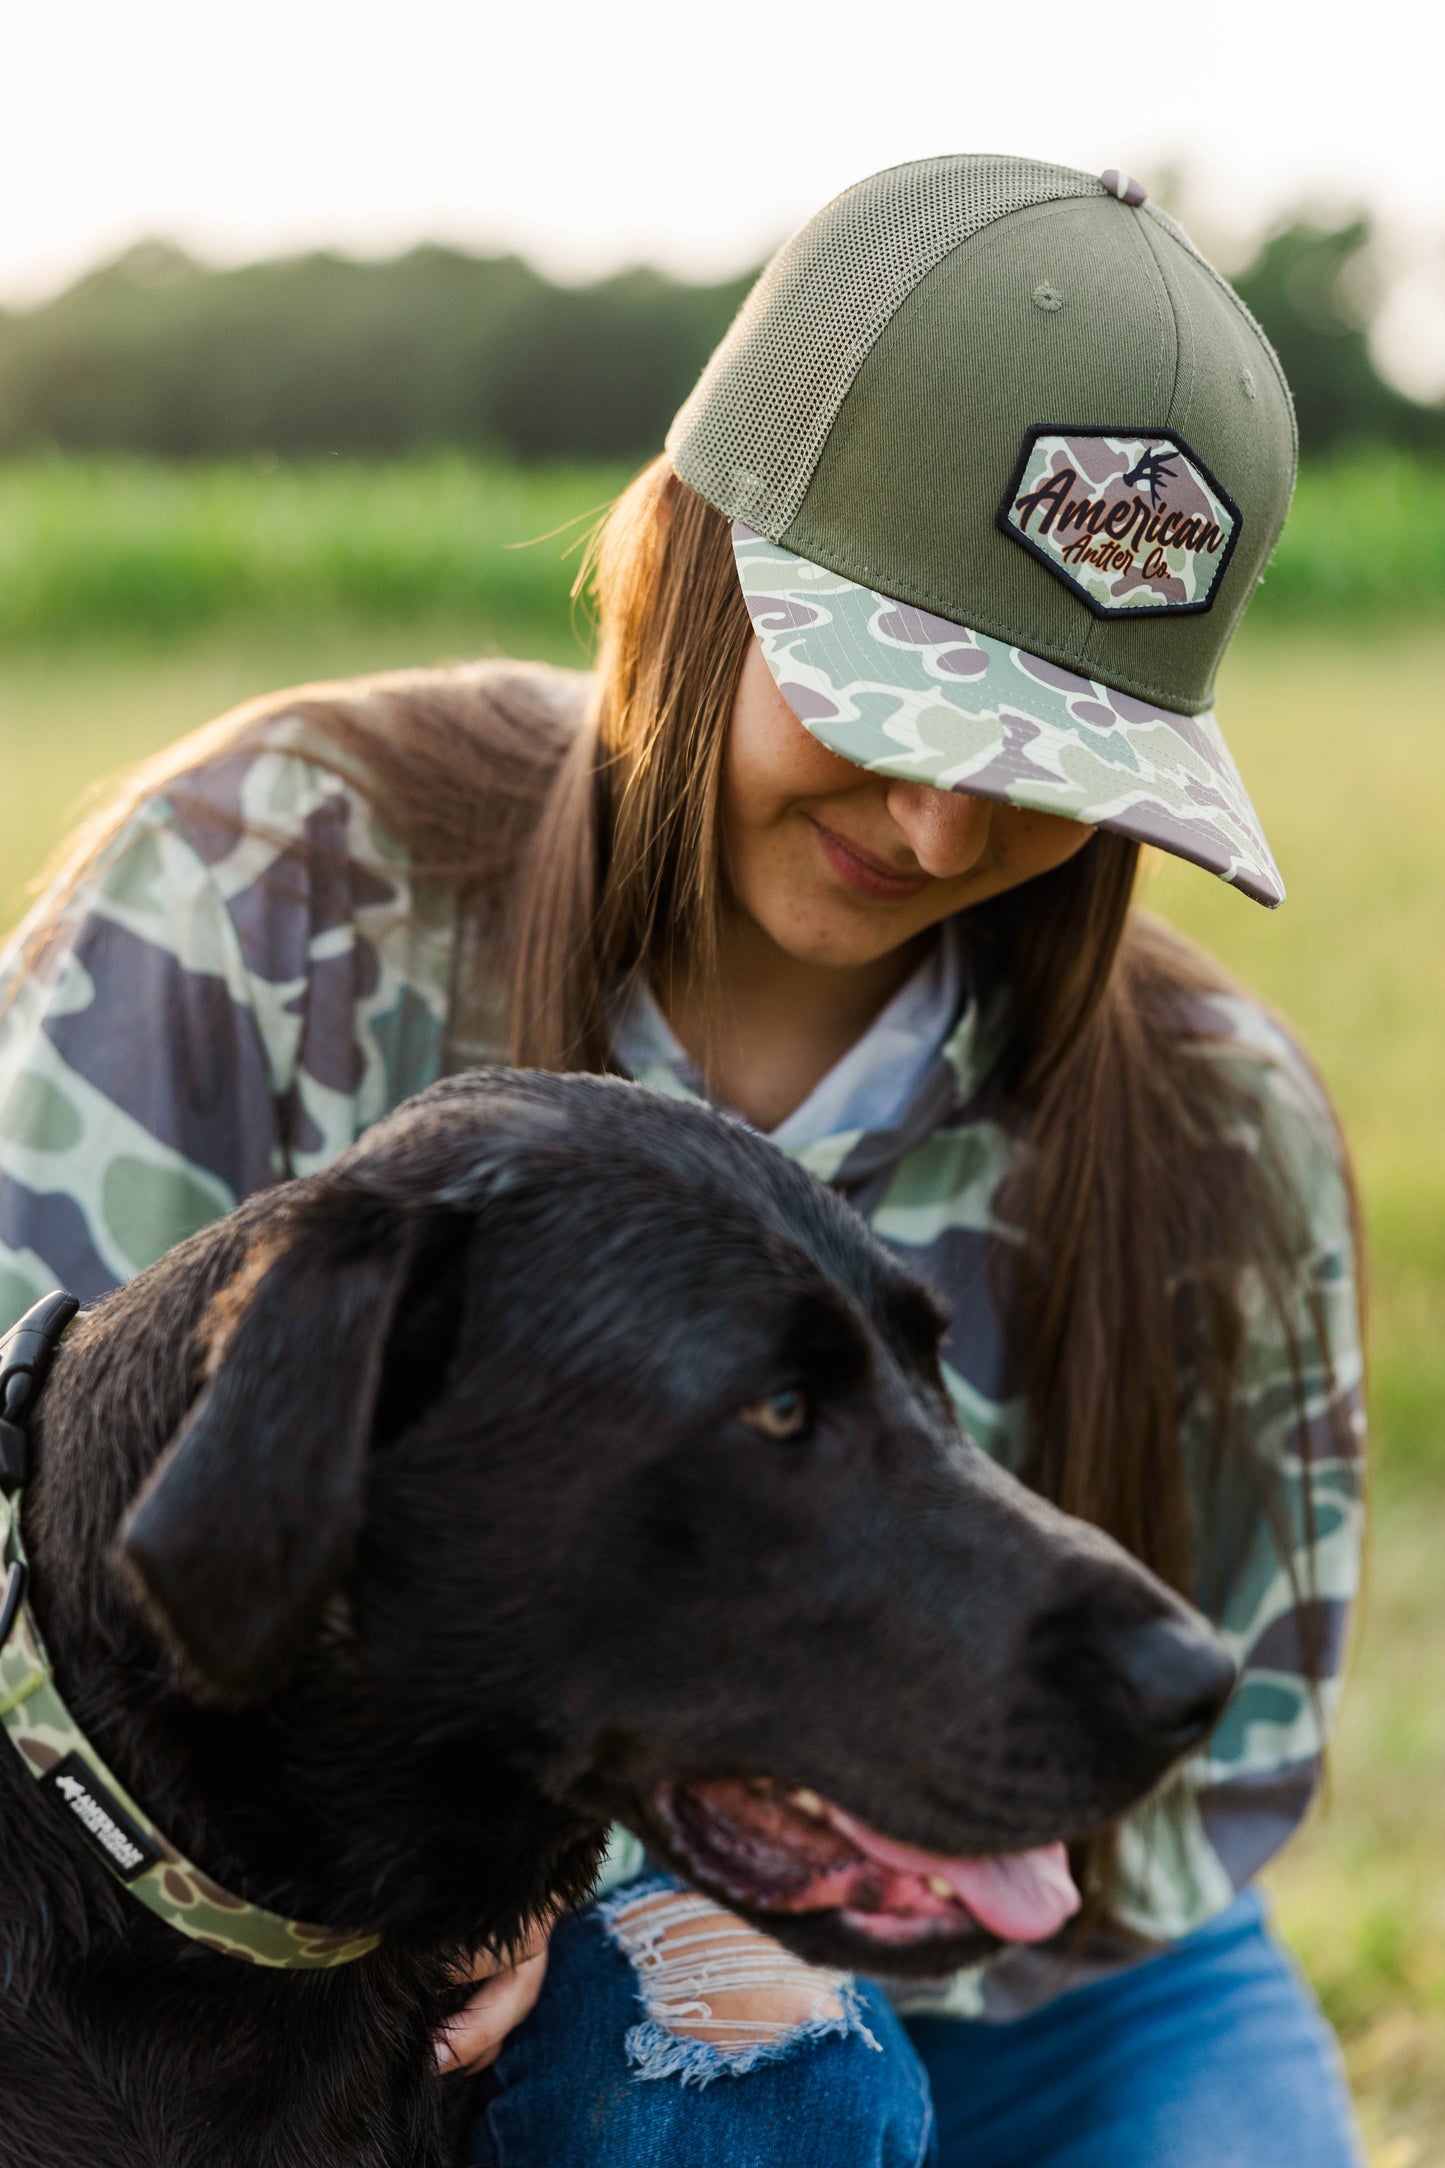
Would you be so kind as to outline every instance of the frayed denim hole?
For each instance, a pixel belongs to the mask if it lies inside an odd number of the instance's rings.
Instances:
[[[813,2040],[854,2034],[871,2050],[883,2051],[865,2022],[853,1982],[846,1974],[812,1966],[708,1899],[663,1875],[627,1886],[598,1908],[611,1940],[634,1968],[644,2019],[625,2036],[627,2057],[641,2079],[675,2078],[685,2085],[704,2086],[720,2075],[738,2075],[781,2060]],[[753,1996],[772,1999],[774,2007],[761,2016],[749,2013],[748,2000]]]

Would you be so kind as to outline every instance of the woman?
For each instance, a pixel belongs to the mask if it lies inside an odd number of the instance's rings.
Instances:
[[[840,1189],[949,1304],[948,1373],[962,1423],[1032,1484],[1116,1535],[1217,1619],[1244,1667],[1236,1702],[1168,1795],[1083,1856],[1087,1935],[910,1996],[813,1972],[617,1846],[608,1898],[523,1962],[484,1985],[438,2062],[492,2062],[474,2161],[944,2163],[947,2168],[1344,2163],[1357,2158],[1333,2041],[1271,1937],[1251,1880],[1302,1817],[1316,1781],[1358,1555],[1360,1422],[1353,1193],[1329,1103],[1288,1033],[1205,959],[1131,906],[1141,841],[1178,853],[1273,905],[1280,879],[1207,703],[1218,659],[1278,535],[1294,477],[1294,425],[1274,355],[1233,295],[1130,179],[994,158],[944,158],[874,176],[827,207],[770,265],[668,439],[605,523],[593,566],[601,636],[595,684],[502,665],[310,690],[230,716],[159,762],[78,849],[13,952],[0,1052],[0,1308],[11,1312],[58,1279],[89,1299],[263,1182],[320,1167],[389,1106],[445,1069],[483,1060],[604,1068],[730,1106]]]

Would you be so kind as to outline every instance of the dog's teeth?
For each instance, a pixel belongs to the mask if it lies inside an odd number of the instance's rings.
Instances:
[[[825,1811],[824,1804],[818,1793],[806,1788],[793,1790],[790,1796],[791,1802],[804,1813],[815,1818],[823,1818]]]
[[[940,1875],[930,1875],[927,1879],[927,1886],[933,1894],[945,1899],[952,1899],[955,1894],[951,1884]]]

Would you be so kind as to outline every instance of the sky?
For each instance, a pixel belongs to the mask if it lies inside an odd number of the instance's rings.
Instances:
[[[1371,207],[1384,223],[1398,280],[1382,335],[1393,375],[1445,388],[1445,178],[1435,6],[1388,0],[1347,11],[1337,0],[1214,0],[1207,7],[1022,0],[976,8],[963,0],[813,0],[507,0],[245,0],[73,0],[64,8],[0,0],[0,303],[34,301],[141,236],[167,237],[220,262],[320,245],[373,255],[428,237],[523,253],[557,277],[585,278],[644,259],[701,278],[749,265],[840,187],[878,167],[944,150],[1005,150],[1079,165],[1183,176],[1185,219],[1225,257],[1286,206]]]

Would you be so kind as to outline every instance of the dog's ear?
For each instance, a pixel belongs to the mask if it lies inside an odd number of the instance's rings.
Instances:
[[[137,1498],[120,1532],[121,1557],[151,1616],[199,1678],[230,1701],[254,1699],[283,1677],[301,1638],[349,1562],[363,1515],[368,1454],[377,1429],[395,1430],[409,1413],[397,1401],[437,1392],[454,1344],[465,1219],[452,1213],[422,1222],[373,1192],[348,1184],[318,1192],[293,1209],[214,1302],[203,1327],[209,1341],[206,1383],[180,1430]]]

